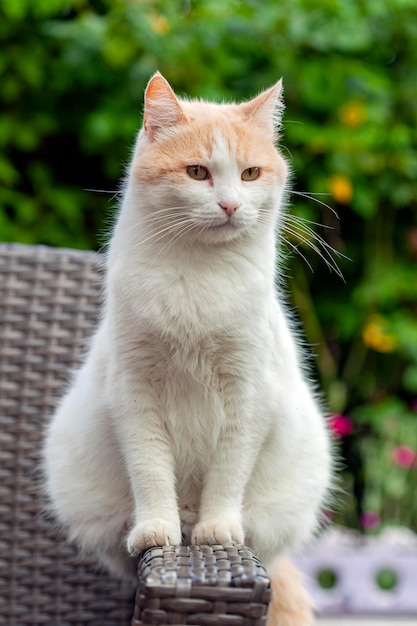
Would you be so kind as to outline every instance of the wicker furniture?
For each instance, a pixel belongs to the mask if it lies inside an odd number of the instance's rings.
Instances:
[[[0,623],[9,626],[43,625],[60,626],[128,626],[131,618],[133,597],[132,591],[105,574],[97,571],[94,562],[80,559],[75,549],[67,544],[44,513],[39,462],[45,423],[63,389],[69,372],[81,355],[86,337],[90,335],[97,316],[100,264],[96,255],[89,253],[2,244],[0,248],[0,505]]]
[[[265,626],[267,610],[270,598],[269,579],[262,565],[254,554],[242,544],[234,546],[193,546],[152,548],[145,552],[139,563],[139,582],[132,626],[141,626],[147,624],[192,624],[204,626],[217,625],[222,626]]]
[[[92,561],[81,559],[74,548],[69,546],[45,513],[41,482],[40,458],[44,426],[68,379],[70,371],[78,362],[96,322],[100,297],[101,257],[94,253],[7,244],[0,245],[0,625],[15,626],[37,625],[58,626],[130,626],[135,599],[132,590],[97,569]],[[268,579],[257,559],[243,546],[224,549],[220,546],[213,548],[165,548],[146,551],[140,563],[140,580],[133,624],[204,624],[259,625],[265,622],[264,616],[269,596]]]

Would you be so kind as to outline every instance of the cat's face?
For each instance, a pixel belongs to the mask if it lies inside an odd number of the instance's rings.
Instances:
[[[274,115],[279,95],[279,85],[244,105],[220,105],[203,102],[179,101],[168,84],[159,74],[149,82],[146,94],[144,127],[140,136],[133,166],[134,179],[139,183],[138,191],[146,197],[147,223],[161,232],[161,239],[171,237],[215,244],[229,241],[256,230],[257,226],[271,226],[275,221],[287,175],[286,164],[274,146]]]

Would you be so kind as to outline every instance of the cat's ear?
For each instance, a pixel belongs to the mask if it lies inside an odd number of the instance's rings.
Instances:
[[[152,140],[157,136],[158,132],[173,126],[185,120],[185,116],[183,112],[180,104],[174,92],[166,79],[158,72],[150,79],[145,92],[145,96],[144,119],[143,124],[145,131]]]
[[[241,105],[245,115],[254,123],[258,124],[262,129],[269,133],[274,137],[280,126],[284,109],[284,105],[282,97],[283,91],[282,78],[274,86],[264,91],[253,99]]]

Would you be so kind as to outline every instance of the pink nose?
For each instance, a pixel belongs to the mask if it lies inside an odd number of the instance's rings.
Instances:
[[[220,207],[224,210],[228,217],[231,217],[236,211],[239,208],[240,204],[238,204],[234,201],[229,201],[231,202],[225,201],[223,201],[218,203]]]

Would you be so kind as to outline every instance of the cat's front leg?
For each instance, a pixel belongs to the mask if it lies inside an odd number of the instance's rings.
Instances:
[[[245,468],[238,467],[240,460],[235,452],[239,445],[236,439],[228,429],[222,433],[222,439],[213,457],[205,482],[202,494],[198,521],[192,532],[192,544],[225,544],[233,542],[244,543],[244,536],[241,513],[244,487],[247,479]]]
[[[242,505],[243,495],[248,476],[247,468],[240,457],[241,451],[238,439],[228,435],[218,448],[213,457],[211,466],[206,479],[202,495],[200,507],[199,520],[192,532],[192,544],[225,544],[233,542],[244,543],[244,533],[242,523]],[[245,463],[251,461],[246,457]]]
[[[263,437],[261,428],[255,429],[249,408],[252,404],[251,399],[246,397],[238,403],[235,398],[230,398],[225,404],[225,423],[222,430],[205,479],[201,498],[198,522],[193,530],[192,539],[193,544],[223,544],[232,542],[239,543],[244,543],[244,533],[242,523],[242,505],[245,488],[252,471]]]
[[[174,463],[172,449],[161,419],[158,402],[146,385],[135,384],[125,396],[124,408],[117,422],[117,430],[130,481],[134,505],[133,523],[126,540],[128,552],[133,556],[138,554],[147,547],[163,545],[181,544],[181,528],[176,493]]]

